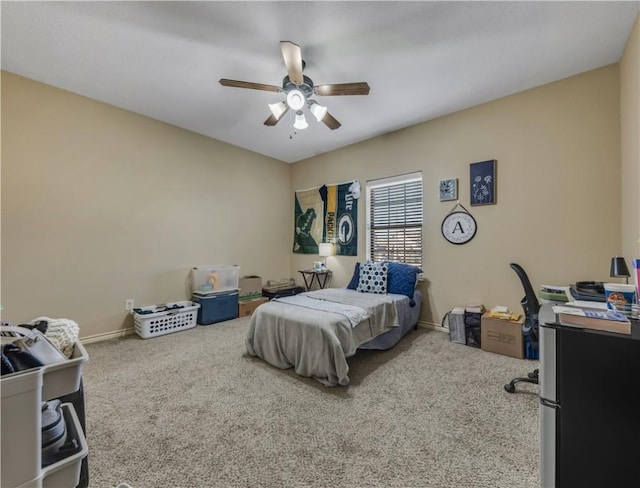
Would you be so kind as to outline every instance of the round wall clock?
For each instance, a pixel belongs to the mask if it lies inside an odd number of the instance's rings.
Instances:
[[[458,211],[448,214],[443,220],[441,228],[442,234],[445,239],[451,243],[456,244],[464,244],[470,241],[475,236],[477,229],[477,223],[472,215],[465,211]]]

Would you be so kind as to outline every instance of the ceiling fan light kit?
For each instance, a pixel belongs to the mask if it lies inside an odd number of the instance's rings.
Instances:
[[[275,103],[269,105],[269,107],[274,117],[278,120],[287,112],[289,108],[287,104],[283,101]]]
[[[301,110],[304,106],[305,102],[305,98],[302,92],[298,89],[294,89],[289,91],[287,95],[286,101],[288,106],[293,110],[297,111]]]
[[[308,128],[308,124],[306,120],[302,111],[298,111],[296,112],[295,121],[293,126],[295,129],[302,130]]]
[[[313,100],[309,100],[309,110],[314,116],[318,122],[323,122],[322,121],[327,113],[327,107],[320,105]]]
[[[282,87],[271,85],[226,79],[222,78],[218,82],[223,86],[277,92],[286,94],[285,101],[274,103],[268,105],[272,114],[263,124],[269,126],[275,126],[278,122],[289,109],[295,112],[294,128],[300,130],[308,128],[308,124],[302,111],[305,105],[308,105],[309,110],[318,122],[323,122],[329,129],[334,130],[340,127],[341,123],[334,118],[328,111],[327,107],[321,105],[310,98],[313,94],[320,96],[355,95],[368,95],[370,87],[366,82],[321,85],[315,86],[310,78],[302,74],[305,64],[301,54],[301,48],[297,44],[287,41],[280,41],[280,47],[288,74],[283,80]]]

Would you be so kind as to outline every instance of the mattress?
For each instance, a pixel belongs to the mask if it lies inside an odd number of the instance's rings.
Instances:
[[[418,290],[414,291],[413,306],[409,299],[403,295],[394,295],[399,297],[403,297],[406,299],[399,299],[397,303],[399,318],[398,317],[399,325],[360,345],[357,349],[376,350],[385,350],[389,349],[399,342],[402,337],[415,328],[418,322],[422,303],[422,293]]]
[[[252,316],[245,341],[248,354],[261,358],[270,364],[281,369],[294,368],[297,374],[314,378],[327,385],[345,385],[349,383],[348,373],[349,369],[346,359],[354,354],[360,346],[383,334],[390,333],[381,344],[369,344],[364,347],[383,349],[390,347],[415,325],[421,301],[420,295],[415,306],[410,308],[410,299],[403,295],[359,293],[353,290],[333,288],[304,293],[290,297],[280,298],[259,306]]]

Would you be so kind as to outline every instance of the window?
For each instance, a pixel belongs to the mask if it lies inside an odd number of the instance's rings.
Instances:
[[[405,175],[377,180],[367,181],[367,259],[377,262],[388,260],[402,262],[422,266],[422,237],[423,203],[422,173],[413,173]]]

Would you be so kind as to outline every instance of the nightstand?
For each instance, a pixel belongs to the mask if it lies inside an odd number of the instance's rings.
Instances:
[[[313,285],[314,281],[318,283],[317,284],[319,289],[324,289],[332,274],[331,270],[320,270],[311,269],[307,270],[299,270],[303,277],[305,284],[306,290],[310,291]]]

